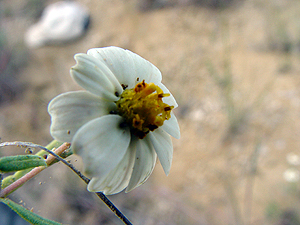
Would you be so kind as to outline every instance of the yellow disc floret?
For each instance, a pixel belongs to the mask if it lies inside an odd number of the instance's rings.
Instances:
[[[170,113],[174,106],[170,106],[162,101],[162,98],[170,95],[171,94],[165,93],[156,85],[152,83],[147,84],[144,80],[139,83],[132,89],[125,89],[116,103],[118,109],[117,113],[122,116],[130,127],[133,133],[141,139],[145,137],[148,132],[154,130],[160,126],[162,126],[165,120],[167,120],[171,117]]]

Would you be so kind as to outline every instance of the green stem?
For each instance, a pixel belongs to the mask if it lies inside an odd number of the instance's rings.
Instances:
[[[36,154],[38,154],[43,151],[44,151],[45,155],[46,153],[51,154],[52,159],[50,160],[53,160],[46,163],[51,166],[51,162],[55,159],[59,160],[60,161],[66,165],[74,172],[87,184],[90,182],[90,179],[86,177],[71,164],[69,163],[58,155],[51,151],[48,147],[54,147],[50,144],[54,143],[52,142],[48,145],[45,147],[31,143],[21,142],[6,142],[0,144],[0,147],[9,146],[30,147],[43,149]],[[132,225],[132,224],[124,214],[108,199],[104,193],[100,192],[94,192],[122,222],[127,225]],[[5,190],[3,189],[0,193],[0,197],[1,197],[5,196],[3,194]],[[40,171],[36,173],[34,170],[32,177],[39,173]],[[62,144],[57,150],[67,144],[67,143]],[[55,145],[58,143],[57,141]],[[47,159],[51,157],[49,156]]]
[[[3,189],[10,185],[14,182],[19,179],[32,170],[33,169],[27,169],[19,171],[18,171],[13,174],[14,175],[7,176],[7,177],[3,179],[1,187]],[[54,148],[55,148],[59,147],[62,143],[55,140],[54,140],[48,144],[45,148],[52,150]],[[44,150],[40,150],[40,151],[36,153],[36,155],[41,156],[48,155],[48,153]]]
[[[27,173],[23,176],[14,182],[3,189],[0,193],[0,198],[4,197],[8,195],[16,190],[29,180],[45,169],[52,164],[52,163],[55,159],[55,157],[49,155],[47,158],[46,162],[47,166],[42,166],[36,167],[32,169]],[[70,147],[70,144],[66,143],[65,143],[56,149],[55,150],[55,154],[61,155],[60,154]]]

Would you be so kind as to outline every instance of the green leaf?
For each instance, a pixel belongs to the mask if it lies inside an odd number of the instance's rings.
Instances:
[[[28,173],[31,169],[32,168],[28,169],[27,169],[15,172],[14,174],[6,177],[2,180],[2,184],[1,188],[3,189],[5,188],[23,176]],[[51,141],[46,147],[47,149],[51,149],[59,147],[62,143],[55,140]],[[34,155],[43,156],[49,154],[46,151],[42,150],[41,150]]]
[[[20,155],[16,156],[12,156],[2,157],[0,159],[0,172],[7,172],[18,171],[35,167],[42,166],[47,166],[46,162],[45,161],[42,157],[35,155]]]
[[[0,201],[7,205],[9,207],[14,211],[21,217],[28,222],[35,225],[61,225],[63,224],[47,219],[46,219],[26,209],[20,205],[14,202],[7,198],[0,198]]]

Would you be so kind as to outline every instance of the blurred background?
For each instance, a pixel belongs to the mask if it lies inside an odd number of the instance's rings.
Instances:
[[[48,0],[0,0],[0,141],[26,141],[47,145],[52,139],[49,133],[50,118],[47,112],[47,104],[54,97],[63,92],[80,89],[69,75],[69,68],[75,64],[73,56],[94,47],[117,46],[131,50],[156,65],[163,73],[163,82],[173,94],[180,106],[174,111],[181,127],[181,139],[173,139],[174,151],[173,162],[170,175],[166,177],[159,162],[147,183],[129,193],[122,193],[109,197],[134,224],[217,224],[262,224],[295,225],[300,224],[300,171],[300,89],[300,1],[296,0],[84,0],[77,1],[88,13],[90,21],[84,19],[84,30],[71,40],[50,37],[54,32],[48,27],[41,42],[35,38],[28,39],[30,28],[40,21],[43,9],[56,1]],[[96,196],[86,191],[86,186],[64,165],[58,164],[43,172],[9,197],[42,216],[66,224],[122,224]],[[0,150],[0,155],[23,154],[23,149]],[[70,159],[74,166],[81,169],[81,161],[73,155]],[[16,221],[6,224],[22,224]],[[2,214],[7,211],[1,207]]]

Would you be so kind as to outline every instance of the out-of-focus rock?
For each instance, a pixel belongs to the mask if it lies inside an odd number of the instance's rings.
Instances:
[[[40,21],[33,25],[29,28],[25,35],[25,42],[28,47],[33,48],[37,48],[45,45],[52,44],[60,44],[76,39],[84,34],[88,26],[90,21],[89,12],[86,7],[79,4],[79,3],[67,1],[63,1],[61,2],[57,2],[46,7],[41,16]]]

